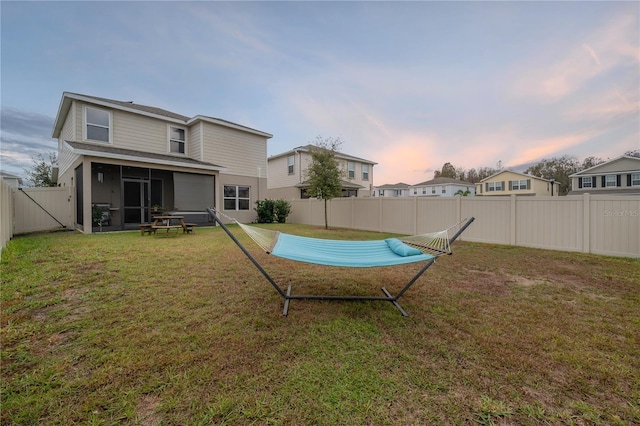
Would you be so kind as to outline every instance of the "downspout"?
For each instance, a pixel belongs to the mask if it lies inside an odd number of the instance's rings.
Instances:
[[[298,184],[301,184],[302,182],[302,176],[301,159],[301,155],[298,149],[294,149],[294,157],[295,159],[297,153],[298,172],[298,180],[299,180]]]

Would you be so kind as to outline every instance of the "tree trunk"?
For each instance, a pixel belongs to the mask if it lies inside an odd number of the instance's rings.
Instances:
[[[328,223],[327,206],[327,199],[324,199],[324,209],[325,225],[325,229],[328,230]]]

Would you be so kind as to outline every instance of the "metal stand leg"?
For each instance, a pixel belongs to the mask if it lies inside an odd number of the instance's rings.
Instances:
[[[288,314],[289,304],[290,300],[289,296],[291,295],[291,285],[289,285],[287,289],[284,305],[283,316],[287,316]]]

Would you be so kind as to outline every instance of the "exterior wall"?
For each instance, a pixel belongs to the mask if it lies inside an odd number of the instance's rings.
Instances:
[[[64,149],[64,141],[67,140],[72,141],[79,140],[77,137],[77,118],[75,113],[77,102],[74,101],[71,106],[69,112],[63,125],[62,130],[58,139],[58,156],[59,176],[59,180],[69,169],[78,156],[73,154],[68,150]]]
[[[475,221],[462,236],[462,240],[487,243],[524,246],[538,248],[640,258],[640,196],[592,195],[586,194],[581,196],[553,197],[518,197],[514,195],[507,197],[472,197],[340,198],[332,199],[328,204],[329,226],[409,235],[425,233],[443,229],[468,217],[474,217]],[[318,226],[324,225],[324,207],[321,200],[292,200],[292,212],[287,221]]]
[[[588,192],[630,190],[635,190],[640,191],[640,186],[635,186],[629,185],[628,176],[634,173],[640,173],[640,159],[630,158],[625,157],[593,167],[592,169],[577,173],[578,177],[574,175],[571,179],[572,191],[579,192]],[[620,185],[609,187],[603,185],[602,178],[607,175],[614,175],[619,176]],[[595,186],[584,188],[580,187],[580,177],[591,178],[595,177]]]
[[[199,122],[191,126],[188,130],[187,141],[188,139],[188,146],[187,150],[190,154],[190,157],[197,160],[202,161],[203,153],[203,123]]]
[[[203,122],[203,156],[202,161],[209,162],[226,167],[225,174],[243,176],[267,178],[267,141],[264,137],[210,123]]]
[[[286,155],[268,160],[268,185],[269,189],[292,187],[302,182],[304,179],[302,175],[304,170],[308,168],[308,162],[310,159],[308,157],[303,169],[301,162],[302,158],[301,153],[294,153],[294,170],[293,174],[288,174],[288,155]],[[299,197],[299,190],[297,199]]]
[[[302,183],[306,180],[306,171],[313,160],[311,156],[307,151],[300,151],[272,158],[268,160],[268,171],[269,189],[281,189],[294,187],[296,185]],[[343,179],[353,184],[362,186],[364,188],[358,190],[358,197],[370,197],[373,179],[373,165],[369,164],[369,176],[368,180],[362,180],[362,167],[365,163],[354,161],[355,165],[355,176],[352,180],[348,178],[347,160],[341,158],[337,158],[338,163],[340,168],[343,172]],[[288,159],[289,155],[294,155],[294,173],[288,174]],[[295,195],[296,200],[300,198],[300,189],[294,188],[296,190]]]
[[[359,185],[365,188],[358,191],[360,196],[370,196],[371,194],[373,178],[373,166],[369,164],[369,177],[366,181],[362,177],[362,167],[364,163],[353,160],[349,160],[337,158],[344,175],[344,179],[352,184]],[[348,162],[353,162],[355,167],[354,174],[355,174],[354,178],[348,178]]]
[[[394,198],[401,197],[405,197],[409,196],[410,192],[409,188],[379,188],[373,187],[372,196],[377,197],[383,197],[387,198],[389,197]],[[382,196],[380,195],[380,191],[384,191]]]
[[[267,198],[271,199],[275,199],[292,200],[301,198],[300,193],[300,189],[296,187],[287,187],[285,188],[273,188],[267,190]]]
[[[457,191],[460,190],[464,191],[468,190],[471,196],[475,195],[475,185],[470,183],[469,185],[444,184],[445,185],[433,185],[413,186],[409,188],[409,196],[444,196],[449,197],[454,196]]]
[[[169,119],[165,120],[148,117],[143,115],[82,102],[74,101],[66,121],[73,121],[74,134],[64,136],[68,140],[77,141],[99,145],[107,143],[84,139],[84,133],[85,119],[84,115],[85,107],[90,106],[94,108],[110,111],[112,119],[112,138],[110,146],[127,149],[159,154],[177,155],[175,157],[188,157],[198,159],[201,153],[199,144],[195,143],[191,133],[195,131],[197,136],[199,129],[194,130],[198,125],[187,127],[185,123],[174,122]],[[169,152],[169,126],[181,127],[186,129],[186,138],[185,155]]]
[[[505,171],[476,184],[475,194],[484,196],[525,195],[551,196],[551,183],[532,176]],[[530,189],[509,190],[509,182],[516,180],[530,180]],[[487,191],[486,186],[487,183],[493,183],[496,182],[503,182],[503,191]],[[558,195],[559,184],[553,184],[556,186],[553,192],[554,196]]]
[[[640,169],[640,159],[630,158],[624,157],[617,160],[612,161],[596,166],[592,168],[593,172],[586,171],[585,175],[595,174],[600,175],[608,174],[625,173],[630,170],[636,170]]]
[[[216,192],[216,206],[223,211],[223,213],[241,222],[246,223],[254,222],[257,218],[257,214],[255,210],[255,201],[266,198],[267,192],[267,185],[266,178],[249,177],[234,175],[220,174]],[[250,195],[249,210],[242,211],[234,210],[224,210],[223,195],[223,190],[225,185],[237,185],[250,187]],[[229,222],[223,217],[223,222]]]

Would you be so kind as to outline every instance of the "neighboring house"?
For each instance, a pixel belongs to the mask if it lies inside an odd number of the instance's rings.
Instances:
[[[409,196],[454,196],[459,190],[470,196],[475,195],[475,184],[456,179],[444,177],[437,178],[410,186],[409,191]]]
[[[0,177],[2,178],[2,182],[13,188],[17,188],[23,184],[22,178],[2,171],[0,171]]]
[[[271,199],[300,199],[309,198],[306,192],[309,186],[306,181],[306,172],[312,161],[310,150],[313,145],[305,145],[280,154],[275,155],[268,158],[268,194]],[[335,157],[343,171],[344,177],[342,184],[342,197],[365,197],[371,195],[373,176],[373,167],[378,163],[339,152],[335,152]]]
[[[640,194],[640,158],[628,156],[622,156],[570,175],[572,187],[569,195],[574,195],[587,193],[600,194]]]
[[[401,182],[394,184],[386,184],[379,186],[373,188],[372,196],[377,197],[404,197],[409,196],[409,189],[410,185]]]
[[[486,178],[475,184],[476,188],[475,195],[480,196],[503,196],[507,195],[546,196],[558,196],[560,184],[554,181],[526,174],[510,171],[501,171]]]
[[[180,212],[190,222],[207,221],[205,208],[215,206],[241,221],[252,221],[255,217],[254,202],[266,196],[267,141],[271,134],[220,119],[201,115],[188,117],[155,107],[79,94],[64,92],[54,124],[53,137],[58,139],[59,185],[75,187],[75,223],[77,228],[86,233],[92,232],[92,206],[99,205],[110,218],[110,229],[135,229],[142,223],[149,222],[155,208],[167,212]]]

